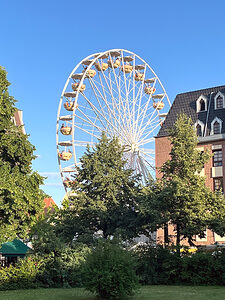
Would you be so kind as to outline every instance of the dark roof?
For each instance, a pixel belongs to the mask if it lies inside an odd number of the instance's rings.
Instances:
[[[209,105],[210,96],[211,94],[211,105],[210,103],[207,125],[208,130],[207,135],[209,135],[211,124],[215,117],[217,117],[222,120],[222,129],[221,133],[225,133],[225,108],[223,109],[214,110],[214,98],[219,91],[225,95],[225,85],[221,86],[215,87],[205,89],[178,94],[175,99],[162,126],[159,131],[157,137],[168,136],[169,134],[169,129],[172,127],[180,113],[184,113],[191,117],[194,124],[198,119],[205,124],[207,117],[207,111],[196,113],[196,100],[203,94],[207,99],[207,109]]]
[[[3,256],[13,255],[17,256],[18,255],[25,255],[30,248],[21,241],[19,240],[14,240],[10,242],[3,243],[1,248],[0,249],[0,254],[1,252]]]

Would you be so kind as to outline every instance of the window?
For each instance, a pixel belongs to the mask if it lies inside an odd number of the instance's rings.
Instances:
[[[214,151],[213,152],[213,165],[214,167],[221,166],[222,166],[222,150],[216,150]]]
[[[221,109],[225,108],[225,99],[224,94],[223,94],[220,92],[218,92],[214,99],[214,109]]]
[[[221,177],[217,178],[214,178],[214,191],[219,191],[221,188],[223,192],[223,178]]]
[[[196,108],[197,112],[202,112],[207,110],[207,97],[203,95],[201,95],[196,101]]]
[[[222,124],[222,120],[220,120],[217,116],[211,123],[211,133],[210,133],[211,135],[216,134],[220,134],[221,132]]]
[[[202,129],[200,124],[197,124],[196,128],[197,134],[197,136],[202,136]]]
[[[213,125],[213,133],[216,134],[220,134],[220,126],[219,122],[215,121]]]
[[[216,109],[218,109],[223,108],[223,98],[219,95],[216,99]]]
[[[200,105],[200,111],[205,111],[205,101],[202,99],[201,98]]]

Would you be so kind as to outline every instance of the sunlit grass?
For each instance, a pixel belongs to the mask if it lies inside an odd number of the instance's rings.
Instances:
[[[225,287],[219,286],[145,286],[140,289],[135,296],[130,299],[137,300],[154,300],[156,299],[165,300],[225,300]],[[5,300],[47,300],[94,300],[95,297],[83,289],[77,288],[71,289],[41,289],[27,290],[5,291],[0,291],[0,299]]]

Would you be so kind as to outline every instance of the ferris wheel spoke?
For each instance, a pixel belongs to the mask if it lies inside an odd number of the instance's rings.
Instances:
[[[76,128],[86,133],[91,136],[93,136],[98,139],[99,139],[99,134],[98,136],[94,134],[93,134],[92,130],[91,132],[82,127],[80,127],[77,125],[75,125]]]
[[[102,115],[102,112],[98,110],[86,96],[85,94],[82,94],[83,96],[86,100],[90,106],[93,110],[93,111],[95,114],[97,118],[101,123],[104,128],[106,129],[105,123],[111,126],[108,126],[108,128],[110,127],[111,129],[111,134],[113,134],[113,130],[112,132],[114,126],[109,121],[103,113]],[[100,117],[101,115],[102,119]],[[107,130],[108,132],[110,131],[108,130]]]
[[[116,107],[116,103],[113,93],[112,83],[110,79],[109,81],[109,78],[107,78],[104,71],[100,72],[102,73],[104,79],[109,92],[110,97],[112,106],[112,112],[115,122],[117,119],[117,115],[115,114],[119,113],[120,115],[120,110],[119,112],[117,105]],[[101,82],[103,85],[102,81],[101,79]],[[118,123],[120,124],[119,121]]]
[[[142,145],[144,141],[145,144],[147,140],[146,139],[154,130],[160,126],[160,123],[158,124],[150,131],[148,132],[150,133],[146,134],[140,142],[140,145]]]
[[[85,114],[81,111],[80,112],[85,118],[82,117],[78,115],[76,117],[85,122],[86,126],[91,126],[91,129],[94,125],[95,128],[101,132],[102,130],[102,128],[98,126]],[[77,122],[76,121],[75,125],[79,124]],[[102,124],[105,129],[106,129],[104,126],[104,124]]]
[[[144,134],[147,129],[149,130],[148,126],[152,125],[151,126],[151,130],[153,126],[154,127],[153,130],[160,124],[158,120],[158,114],[153,118],[150,117],[146,123],[145,126],[144,126],[141,128],[139,128],[139,132],[138,139],[140,139]],[[148,133],[154,132],[152,131]]]
[[[140,151],[142,157],[145,158],[145,157],[149,159],[150,161],[154,162],[154,156],[152,156],[149,154],[145,152]],[[146,160],[147,162],[147,159]]]
[[[134,123],[135,129],[135,136],[137,136],[138,124],[140,116],[141,104],[142,97],[144,85],[144,80],[142,80],[137,94],[136,98],[139,99],[139,103],[138,107],[137,116],[136,122]],[[145,66],[143,78],[145,78],[146,70],[146,64]],[[136,102],[136,99],[135,100]]]
[[[101,93],[98,88],[96,84],[92,78],[90,78],[89,81],[91,85],[92,89],[94,93],[99,106],[104,116],[106,112],[105,111],[102,106],[98,96],[96,92],[96,89],[104,103],[107,107],[108,115],[111,121],[111,115],[110,108],[106,100]]]
[[[110,121],[111,125],[113,122],[112,123],[113,112],[109,105],[108,101],[106,101],[106,100],[102,95],[98,88],[93,80],[92,81],[92,82],[95,87],[98,91],[101,96],[102,99],[107,107],[108,112],[108,116],[109,116],[111,123]],[[117,121],[117,126],[119,125],[118,122],[117,118],[118,117],[114,116],[114,121]],[[99,102],[98,100],[99,105],[102,105]],[[114,129],[116,129],[115,126],[114,127],[113,125]],[[93,87],[92,85],[93,90],[95,91]],[[115,131],[116,133],[116,130]]]
[[[128,97],[127,82],[124,66],[125,66],[124,63],[124,58],[123,53],[121,50],[122,62],[122,70],[124,82],[125,94],[125,107],[124,116],[126,116],[125,112],[126,113],[127,110],[129,116],[130,116],[130,112],[129,105]],[[127,120],[127,124],[129,128],[131,124],[129,124],[129,120]]]

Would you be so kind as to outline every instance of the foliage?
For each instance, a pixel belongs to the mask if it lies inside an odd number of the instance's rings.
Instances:
[[[149,214],[149,219],[155,221],[149,226],[153,229],[161,227],[169,222],[175,226],[177,240],[176,241],[178,247],[182,238],[188,238],[189,242],[192,246],[194,234],[203,237],[206,226],[213,229],[221,234],[225,233],[225,227],[223,226],[225,218],[225,199],[221,193],[215,193],[205,186],[205,178],[199,175],[204,163],[206,163],[210,156],[208,152],[200,152],[197,148],[198,140],[191,120],[186,115],[182,114],[178,118],[173,127],[170,133],[170,137],[172,148],[170,153],[171,159],[165,162],[161,168],[162,176],[157,182],[152,184],[145,193],[145,197],[149,200],[144,202],[144,210],[147,215]]]
[[[92,150],[89,146],[81,159],[81,167],[77,167],[77,174],[72,188],[75,196],[71,197],[67,203],[67,209],[64,212],[65,228],[64,235],[69,236],[72,240],[76,235],[76,238],[85,238],[93,236],[94,233],[101,231],[104,238],[106,238],[117,233],[125,239],[136,237],[141,230],[141,215],[139,212],[138,196],[141,189],[138,178],[134,176],[132,170],[125,168],[126,161],[123,158],[123,149],[120,145],[117,138],[109,140],[104,133],[98,143]],[[64,208],[66,205],[64,201]]]
[[[38,285],[36,281],[36,277],[38,273],[42,263],[42,261],[38,259],[34,256],[30,257],[29,257],[22,259],[20,259],[18,263],[15,265],[10,265],[9,267],[1,268],[0,269],[0,290],[16,289],[20,289],[33,288],[37,287]]]
[[[1,180],[0,191],[0,243],[18,237],[25,237],[29,229],[35,221],[37,215],[42,210],[44,194],[39,188],[39,185],[43,183],[43,180],[41,176],[35,172],[32,172],[31,167],[32,161],[35,157],[33,153],[35,149],[28,140],[28,136],[22,133],[21,128],[17,127],[12,121],[16,110],[15,105],[15,101],[13,97],[9,95],[8,88],[10,84],[7,79],[5,70],[0,66],[0,176]]]
[[[137,267],[137,273],[140,278],[140,283],[144,285],[148,284],[152,285],[153,284],[171,284],[179,282],[180,260],[174,252],[172,252],[168,249],[161,246],[153,247],[150,245],[144,245],[142,246],[138,246],[135,250],[133,254],[137,261],[138,262]]]
[[[138,286],[138,278],[135,272],[135,264],[133,259],[129,252],[123,249],[122,246],[113,240],[114,241],[104,240],[100,240],[97,246],[93,249],[92,253],[88,255],[86,262],[84,266],[84,285],[88,291],[92,292],[96,294],[103,299],[120,299],[124,297],[132,295]]]
[[[143,246],[136,249],[134,255],[138,261],[137,273],[140,277],[140,282],[143,284],[179,284],[200,285],[204,284],[211,285],[225,285],[225,271],[224,267],[225,259],[225,250],[221,251],[208,252],[198,251],[193,254],[184,253],[180,257],[175,254],[174,249],[163,248],[162,246],[153,247],[149,246]]]
[[[64,247],[59,253],[52,252],[46,255],[42,256],[44,263],[40,272],[37,277],[37,280],[41,286],[46,287],[73,287],[82,286],[82,271],[81,266],[90,250],[87,246],[80,244],[75,244],[74,247]]]

